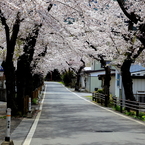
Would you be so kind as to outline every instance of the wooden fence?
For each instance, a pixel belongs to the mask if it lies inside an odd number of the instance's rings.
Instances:
[[[145,103],[140,102],[136,101],[132,101],[123,99],[120,99],[116,97],[112,97],[112,101],[110,102],[110,101],[108,102],[107,98],[104,94],[98,93],[92,93],[92,100],[97,102],[100,103],[102,104],[100,105],[104,105],[106,106],[110,104],[108,103],[111,103],[116,109],[116,106],[120,106],[120,112],[122,113],[124,108],[128,111],[132,110],[135,111],[136,111],[136,116],[139,116],[139,112],[145,112]],[[107,102],[107,105],[106,104]]]
[[[41,86],[37,88],[32,92],[31,102],[33,99],[40,99],[39,96],[42,90],[43,92],[44,90],[44,86]],[[24,103],[23,106],[24,104],[23,112],[25,115],[28,111],[29,107],[29,96],[25,96],[23,102]]]

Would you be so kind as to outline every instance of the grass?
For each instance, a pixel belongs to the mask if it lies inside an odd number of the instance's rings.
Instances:
[[[133,117],[136,119],[138,119],[144,121],[145,121],[145,113],[141,112],[140,112],[138,116],[134,115]]]
[[[116,105],[116,107],[113,107],[113,110],[118,111],[122,110],[120,108],[120,106]]]
[[[38,100],[39,99],[35,98],[32,100],[32,104],[36,105],[37,103],[38,105]]]
[[[59,82],[59,83],[64,85],[64,83],[63,82]]]
[[[0,119],[6,119],[6,116],[0,116]]]
[[[84,97],[91,98],[92,98],[92,96],[86,96]]]

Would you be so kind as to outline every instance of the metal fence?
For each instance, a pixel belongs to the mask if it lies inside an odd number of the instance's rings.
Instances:
[[[103,105],[108,106],[109,104],[109,103],[115,107],[115,109],[118,105],[120,108],[120,112],[122,113],[124,108],[128,111],[132,110],[135,111],[136,111],[136,116],[139,116],[139,112],[145,112],[145,103],[137,101],[133,101],[122,99],[117,98],[119,97],[112,97],[112,100],[110,101],[108,101],[106,96],[104,94],[96,93],[92,93],[92,101],[96,101],[97,102],[102,104],[100,105]]]

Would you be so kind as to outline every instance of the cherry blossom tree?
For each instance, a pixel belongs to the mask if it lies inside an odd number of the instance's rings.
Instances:
[[[132,81],[130,75],[129,69],[131,65],[132,62],[133,64],[136,60],[145,49],[145,29],[144,30],[145,22],[145,18],[143,6],[145,5],[145,2],[141,1],[127,1],[117,0],[118,3],[121,9],[125,15],[128,19],[128,29],[129,35],[125,35],[124,38],[128,43],[129,39],[133,45],[134,46],[130,47],[127,57],[124,62],[121,68],[123,79],[123,84],[126,89],[125,91],[125,95],[128,96],[129,96],[128,99],[135,100],[132,92]],[[141,44],[137,46],[133,44],[138,40],[134,40],[137,39],[139,40]],[[129,82],[130,85],[127,85],[126,80],[129,76],[130,81]],[[128,71],[127,69],[128,67]]]
[[[34,74],[38,73],[46,75],[48,71],[56,69],[60,71],[64,70],[68,70],[70,66],[66,62],[73,60],[78,61],[78,64],[75,69],[78,71],[83,65],[81,64],[87,63],[90,55],[95,57],[106,55],[108,60],[112,60],[117,65],[122,65],[121,69],[123,78],[123,82],[125,90],[131,90],[125,92],[129,99],[134,100],[131,87],[131,80],[129,82],[130,85],[126,86],[126,79],[124,74],[128,74],[128,78],[130,78],[129,68],[132,62],[143,61],[140,57],[144,50],[144,2],[137,0],[132,1],[128,0],[127,1],[121,0],[114,1],[110,0],[76,0],[41,0],[27,1],[17,0],[13,1],[9,0],[0,1],[0,18],[1,22],[0,29],[1,41],[0,48],[6,48],[7,50],[3,49],[3,55],[6,51],[5,61],[4,59],[3,65],[5,72],[7,84],[7,89],[8,107],[13,108],[12,110],[16,110],[15,104],[10,102],[15,98],[14,94],[15,88],[15,69],[17,69],[17,62],[14,63],[14,54],[16,55],[15,60],[20,63],[21,58],[26,54],[27,48],[31,45],[27,39],[34,26],[42,25],[37,36],[37,41],[32,42],[36,44],[32,47],[33,54],[28,66],[34,69],[29,69]],[[97,51],[86,45],[86,41],[94,45]],[[18,46],[22,51],[15,51]],[[30,34],[35,37],[35,33]],[[81,59],[83,63],[79,63]],[[46,46],[47,48],[47,54],[46,51]],[[102,60],[101,56],[100,60]]]
[[[90,7],[91,7],[97,11],[96,14],[99,14],[99,16],[97,15],[95,20],[94,25],[98,26],[98,30],[106,35],[108,37],[104,37],[102,43],[100,43],[104,46],[105,42],[107,46],[110,46],[108,50],[106,48],[106,52],[112,57],[117,66],[121,65],[122,78],[123,84],[125,91],[126,99],[135,100],[132,90],[132,81],[130,73],[130,68],[131,64],[137,62],[141,61],[140,57],[141,53],[144,53],[144,11],[143,7],[145,3],[142,1],[131,1],[127,0],[127,1],[122,0],[112,1],[108,0],[102,1],[96,1],[92,0],[91,2],[90,0]],[[96,46],[100,47],[98,42],[98,40]],[[89,40],[89,42],[92,42],[93,38],[92,40]],[[95,12],[94,15],[95,16]]]
[[[141,53],[144,53],[144,29],[144,11],[143,7],[145,4],[143,1],[128,1],[130,0],[125,1],[121,0],[117,0],[118,4],[118,8],[122,10],[121,11],[119,15],[120,16],[120,20],[122,20],[121,26],[120,30],[114,28],[112,32],[119,38],[122,38],[120,39],[119,40],[120,44],[122,44],[122,50],[120,50],[118,43],[115,43],[117,47],[118,49],[119,54],[119,58],[122,57],[121,68],[123,85],[125,90],[126,99],[135,100],[132,89],[132,81],[130,71],[130,67],[132,63],[139,62]],[[112,38],[114,42],[116,42],[116,40],[113,35],[113,37]],[[122,27],[125,23],[124,28],[125,31],[123,31]],[[124,55],[124,56],[121,55],[122,51]]]
[[[24,29],[25,30],[28,29],[30,30],[31,26],[33,26],[36,22],[36,24],[41,22],[38,21],[40,21],[38,13],[42,11],[42,6],[43,8],[43,12],[46,11],[48,12],[47,7],[49,6],[42,3],[41,3],[38,1],[32,2],[16,1],[10,2],[12,1],[4,1],[0,2],[0,19],[5,31],[5,34],[0,34],[3,36],[5,35],[6,43],[5,48],[6,46],[7,51],[6,55],[6,59],[4,60],[2,64],[6,78],[7,98],[7,107],[11,108],[12,110],[12,114],[16,113],[17,107],[15,99],[15,70],[13,60],[14,52],[19,31],[20,31],[22,32],[20,35],[22,35]],[[23,23],[22,27],[25,28],[21,31],[20,26],[20,23],[21,25],[23,21]],[[34,17],[37,15],[36,20]],[[25,31],[25,33],[28,33],[28,31]]]

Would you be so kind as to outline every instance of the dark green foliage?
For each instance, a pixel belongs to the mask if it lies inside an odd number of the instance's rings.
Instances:
[[[36,98],[35,97],[32,101],[33,106],[34,105],[38,104],[38,99]]]
[[[95,92],[104,94],[104,89],[99,89]]]
[[[37,88],[43,85],[44,80],[43,79],[43,75],[40,73],[36,74],[34,74],[33,77],[33,91]]]
[[[67,71],[63,73],[62,76],[63,84],[64,82],[65,86],[73,87],[73,82],[74,76],[73,71]]]
[[[45,78],[46,81],[61,81],[61,76],[60,72],[56,69],[55,69],[52,71],[47,73],[47,74]]]
[[[54,69],[52,73],[52,80],[55,81],[60,81],[61,80],[61,76],[59,71],[56,69]]]
[[[52,73],[50,72],[48,72],[45,78],[45,81],[51,81],[52,79]]]
[[[120,111],[120,106],[116,105],[114,108],[114,110],[119,111]]]

